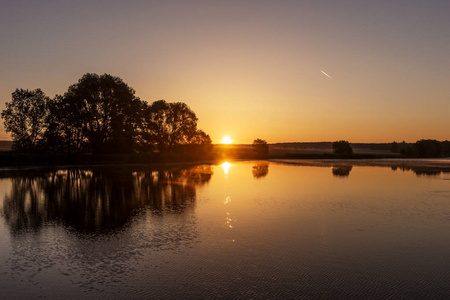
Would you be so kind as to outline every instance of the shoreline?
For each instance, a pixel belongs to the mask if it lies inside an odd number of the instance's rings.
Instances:
[[[419,168],[425,170],[442,170],[445,172],[450,172],[450,158],[376,158],[362,159],[340,158],[324,158],[320,159],[316,158],[305,159],[279,158],[269,157],[265,158],[261,157],[247,158],[232,158],[223,157],[219,158],[204,159],[184,161],[172,161],[134,162],[116,163],[112,162],[98,163],[85,163],[73,164],[69,163],[53,164],[10,165],[6,166],[0,165],[0,173],[19,172],[30,170],[76,169],[91,168],[137,168],[148,167],[161,168],[182,166],[209,165],[217,165],[226,162],[232,163],[235,162],[260,162],[262,161],[270,163],[286,165],[302,166],[323,167],[337,167],[348,166],[371,167],[411,168]]]

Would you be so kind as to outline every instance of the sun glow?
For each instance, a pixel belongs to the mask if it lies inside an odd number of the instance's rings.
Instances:
[[[221,141],[222,144],[231,144],[232,142],[231,138],[227,136],[225,136]]]

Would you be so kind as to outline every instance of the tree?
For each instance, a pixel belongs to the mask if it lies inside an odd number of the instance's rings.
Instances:
[[[16,89],[16,91],[12,93],[12,101],[6,103],[6,109],[2,111],[1,115],[4,120],[5,130],[11,134],[13,141],[13,149],[21,151],[31,150],[35,150],[38,142],[42,137],[45,130],[46,120],[48,113],[48,109],[47,105],[50,99],[44,93],[41,89],[30,90]]]
[[[70,103],[62,96],[58,95],[48,102],[48,109],[49,113],[46,119],[46,130],[44,133],[41,148],[48,151],[49,150],[54,153],[59,152],[67,153],[68,155],[79,154],[84,146],[87,144],[87,139],[83,134],[82,122],[80,110],[75,109],[75,103]]]
[[[191,151],[202,152],[206,152],[211,150],[213,146],[212,145],[212,141],[209,135],[207,134],[202,130],[197,130],[195,134],[191,139],[189,142],[189,147]]]
[[[450,141],[446,140],[442,142],[441,143],[441,155],[445,157],[449,157],[450,155]]]
[[[184,103],[179,102],[173,103],[168,103],[164,100],[155,101],[155,102],[147,108],[144,117],[144,139],[146,144],[155,146],[160,151],[170,151],[175,147],[181,145],[188,145],[195,136],[199,134],[197,130],[197,121],[198,119],[193,111]],[[203,133],[198,137],[204,140],[207,135]]]
[[[399,153],[400,151],[398,143],[397,144],[394,140],[394,142],[390,144],[390,151],[393,153]]]
[[[253,151],[254,151],[258,154],[263,156],[267,155],[269,151],[269,147],[266,140],[261,139],[258,138],[254,140],[252,145]]]
[[[413,146],[413,151],[415,156],[418,157],[440,157],[441,155],[441,144],[439,141],[435,140],[427,140],[421,139],[423,140],[418,140]]]
[[[48,112],[47,116],[45,120],[46,125],[46,129],[43,135],[41,142],[40,149],[46,151],[50,150],[54,154],[61,151],[63,147],[64,143],[63,134],[63,130],[62,125],[60,121],[61,117],[60,111],[58,105],[60,103],[59,99],[62,97],[56,96],[55,98],[48,101],[47,106]]]
[[[133,151],[137,138],[137,129],[140,122],[142,103],[135,95],[135,91],[119,78],[108,74],[100,75],[89,73],[83,76],[77,83],[69,87],[68,92],[64,95],[61,107],[64,113],[63,119],[61,121],[66,124],[72,121],[76,122],[75,126],[71,126],[71,133],[67,137],[70,143],[74,142],[75,136],[82,134],[81,140],[86,138],[94,153],[116,152],[129,152]]]
[[[340,141],[336,141],[332,143],[332,148],[334,153],[337,154],[352,154],[353,152],[352,148],[349,143],[348,141],[342,140]]]

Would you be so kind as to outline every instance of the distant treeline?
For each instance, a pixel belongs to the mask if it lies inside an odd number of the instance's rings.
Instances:
[[[40,89],[31,90],[17,89],[12,95],[12,101],[6,103],[6,108],[1,115],[4,121],[6,131],[12,134],[13,150],[24,152],[77,155],[85,153],[103,154],[112,153],[160,152],[170,152],[177,150],[188,152],[201,152],[211,149],[211,140],[208,134],[197,128],[197,116],[186,104],[181,102],[171,103],[161,100],[149,104],[135,96],[135,91],[119,78],[107,74],[101,75],[88,73],[68,88],[66,93],[50,98]]]
[[[416,157],[423,158],[432,157],[436,158],[441,157],[450,157],[450,141],[440,141],[428,139],[429,140],[422,139],[413,144],[403,142],[399,143],[395,142],[391,143],[391,152],[395,153],[399,153],[405,156],[412,157]]]
[[[440,141],[428,139],[422,139],[414,143],[399,142],[385,143],[350,143],[350,146],[354,149],[365,150],[384,151],[393,153],[397,153],[405,157],[431,158],[446,157],[450,157],[450,141]],[[309,149],[326,150],[331,150],[333,142],[295,142],[293,143],[275,143],[270,145],[273,147],[283,149],[292,149],[305,150]]]
[[[332,142],[294,142],[292,143],[275,143],[270,145],[281,148],[286,149],[307,149],[328,150],[332,150]],[[386,151],[390,151],[391,147],[391,143],[350,143],[350,146],[355,149],[364,149],[371,150]]]

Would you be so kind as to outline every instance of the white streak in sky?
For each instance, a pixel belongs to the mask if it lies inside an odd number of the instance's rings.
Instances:
[[[334,79],[332,77],[322,70],[319,71],[326,76],[331,79]]]

